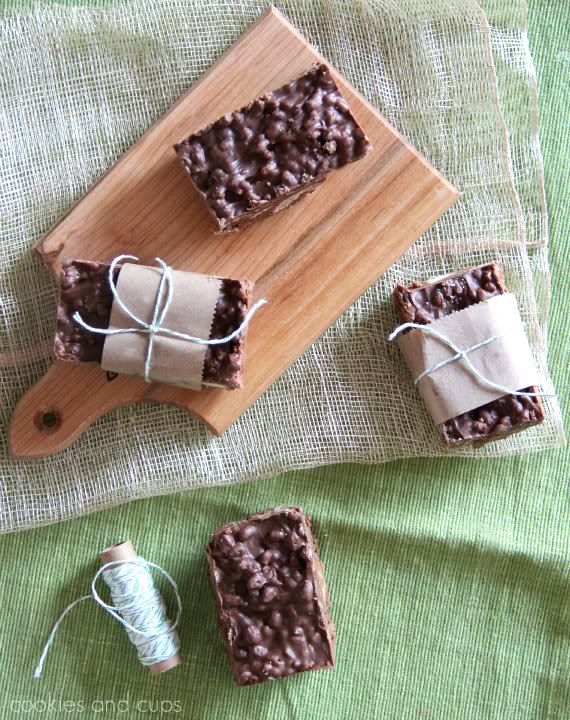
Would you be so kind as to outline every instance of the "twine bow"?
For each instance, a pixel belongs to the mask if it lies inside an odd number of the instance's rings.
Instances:
[[[415,323],[409,322],[398,326],[389,337],[389,341],[393,341],[403,332],[410,329],[415,329],[436,337],[456,353],[425,370],[413,380],[416,385],[425,377],[450,364],[459,360],[463,360],[472,373],[476,376],[478,380],[489,386],[506,394],[518,396],[551,397],[556,397],[555,393],[522,392],[496,383],[485,376],[475,367],[468,357],[468,354],[482,347],[492,343],[504,337],[507,333],[490,337],[466,349],[461,349],[447,336],[428,325],[422,325]]]
[[[250,308],[241,324],[230,334],[222,338],[212,339],[197,338],[188,334],[161,327],[172,300],[174,289],[174,281],[171,267],[158,257],[154,259],[161,266],[163,270],[155,302],[152,321],[148,323],[133,313],[121,299],[114,281],[114,272],[117,264],[125,260],[133,260],[138,261],[138,257],[129,255],[120,255],[113,259],[109,268],[108,281],[113,297],[113,302],[117,303],[123,312],[133,320],[139,327],[116,329],[107,329],[92,327],[84,321],[78,312],[74,312],[73,319],[86,330],[103,335],[114,335],[131,333],[148,334],[149,338],[145,359],[144,378],[146,382],[153,382],[150,376],[152,352],[155,335],[164,335],[203,345],[217,345],[229,342],[243,331],[259,308],[267,303],[267,299],[260,299]]]

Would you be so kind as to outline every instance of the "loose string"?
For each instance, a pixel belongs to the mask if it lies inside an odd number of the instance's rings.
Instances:
[[[114,302],[118,304],[122,311],[141,327],[118,329],[104,329],[91,326],[84,321],[78,312],[74,312],[73,319],[86,330],[103,335],[115,335],[132,333],[149,334],[149,339],[145,359],[144,378],[146,382],[152,382],[150,375],[153,344],[156,335],[163,335],[172,337],[202,345],[217,345],[227,343],[243,332],[258,309],[269,302],[265,299],[260,299],[250,308],[241,324],[230,334],[222,338],[210,339],[200,338],[162,327],[163,322],[171,303],[174,291],[174,281],[171,267],[158,257],[154,259],[161,266],[163,271],[154,307],[152,323],[148,323],[134,314],[126,305],[118,293],[114,280],[114,274],[117,264],[125,260],[133,260],[138,261],[138,257],[129,255],[120,255],[111,262],[109,269],[108,280]]]
[[[496,383],[485,376],[475,367],[468,357],[468,354],[499,339],[503,338],[507,333],[493,336],[464,350],[460,349],[450,338],[428,325],[423,325],[409,322],[401,325],[388,337],[389,341],[393,341],[397,337],[403,332],[410,329],[416,329],[436,337],[453,350],[455,354],[425,370],[413,380],[416,385],[426,376],[449,364],[462,359],[474,375],[482,382],[492,388],[507,394],[518,396],[549,397],[556,397],[556,393],[522,392]]]
[[[122,560],[109,562],[102,566],[95,575],[91,583],[91,594],[80,597],[65,608],[53,626],[34,673],[34,678],[40,679],[45,660],[59,628],[66,615],[81,602],[92,599],[101,607],[124,626],[131,641],[137,649],[139,660],[145,666],[153,665],[176,655],[179,649],[179,639],[176,631],[182,612],[182,604],[177,585],[171,576],[158,565],[138,557],[133,560]],[[156,570],[165,577],[173,589],[177,603],[177,618],[171,623],[168,619],[163,599],[154,584],[150,569]],[[112,599],[115,605],[106,604],[97,593],[96,584],[101,574],[109,587]]]

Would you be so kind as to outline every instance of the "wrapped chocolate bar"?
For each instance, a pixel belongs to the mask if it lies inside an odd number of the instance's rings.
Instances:
[[[334,665],[335,631],[329,615],[329,600],[322,567],[308,518],[299,507],[279,507],[225,526],[213,533],[212,539],[206,550],[219,623],[236,683],[243,686],[285,677],[308,670],[329,669]]]
[[[446,444],[454,446],[470,442],[483,442],[500,438],[541,422],[544,415],[538,387],[538,374],[520,316],[515,296],[507,292],[499,265],[491,263],[430,281],[406,286],[398,285],[394,291],[394,302],[403,323],[392,335],[391,339],[398,337],[398,344],[413,375],[418,389]]]
[[[55,358],[77,362],[95,362],[108,371],[142,376],[148,381],[163,382],[196,390],[205,385],[233,389],[242,387],[245,337],[245,329],[252,316],[265,301],[261,300],[250,308],[252,284],[245,280],[234,280],[173,270],[158,258],[159,267],[150,267],[124,261],[138,259],[124,254],[109,264],[99,262],[69,259],[62,262],[55,345]]]
[[[229,113],[175,146],[179,158],[205,205],[218,232],[227,232],[239,229],[243,224],[262,214],[275,213],[291,204],[324,180],[329,171],[340,168],[363,157],[371,150],[371,146],[325,65],[317,65],[308,72],[233,113]]]

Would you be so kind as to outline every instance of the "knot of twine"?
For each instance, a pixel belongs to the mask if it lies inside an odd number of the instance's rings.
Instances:
[[[162,327],[163,322],[172,300],[174,292],[174,280],[172,274],[172,268],[159,258],[155,258],[156,262],[161,266],[163,271],[154,306],[152,322],[148,323],[134,314],[126,305],[119,295],[114,280],[114,272],[117,264],[125,260],[133,260],[138,261],[138,257],[129,255],[119,255],[111,263],[109,269],[108,280],[114,302],[118,304],[122,311],[140,326],[138,327],[119,329],[107,329],[92,327],[84,321],[78,312],[74,312],[73,319],[86,330],[103,335],[114,335],[131,333],[148,334],[149,338],[145,357],[144,378],[146,382],[153,382],[150,376],[153,345],[155,336],[160,334],[203,345],[215,345],[227,343],[240,334],[246,327],[257,310],[268,302],[266,299],[260,299],[250,308],[240,326],[230,334],[222,338],[212,339],[200,338]]]
[[[91,584],[91,594],[79,598],[66,607],[54,625],[42,653],[33,677],[39,679],[42,673],[43,665],[58,629],[66,615],[77,605],[86,600],[92,599],[125,627],[130,640],[137,650],[140,662],[145,666],[153,665],[176,655],[179,649],[179,639],[176,630],[182,611],[182,604],[176,583],[168,573],[159,566],[140,557],[133,560],[122,560],[109,562],[102,566],[95,575]],[[155,586],[150,572],[151,568],[161,573],[172,586],[177,602],[177,618],[171,623],[168,619],[163,599]],[[106,604],[97,593],[96,583],[101,574],[109,588],[114,605]]]
[[[508,333],[492,336],[466,349],[461,349],[447,336],[428,325],[423,325],[410,322],[398,326],[389,337],[389,341],[393,341],[403,332],[410,329],[415,329],[436,337],[453,350],[455,354],[437,363],[419,374],[413,381],[416,385],[425,377],[450,364],[459,360],[463,360],[471,372],[480,381],[490,387],[506,394],[518,396],[549,397],[556,397],[555,393],[522,392],[496,383],[485,376],[475,367],[468,357],[469,353],[503,338]]]

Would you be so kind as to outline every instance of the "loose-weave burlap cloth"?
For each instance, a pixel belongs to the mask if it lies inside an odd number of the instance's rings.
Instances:
[[[49,364],[54,327],[55,285],[32,251],[33,244],[210,65],[263,10],[264,4],[250,0],[230,1],[212,0],[98,1],[77,6],[7,0],[0,11],[2,174],[0,198],[2,334],[0,348],[3,441],[0,452],[2,532],[60,520],[137,498],[201,486],[243,481],[292,469],[349,461],[375,464],[397,458],[446,454],[396,349],[385,340],[397,322],[389,297],[395,281],[422,279],[493,259],[504,264],[507,285],[516,293],[545,392],[554,392],[547,370],[546,331],[549,299],[548,232],[537,124],[534,70],[525,37],[513,19],[525,9],[513,1],[489,0],[483,9],[471,0],[290,0],[276,4],[318,49],[462,192],[462,198],[221,438],[216,438],[180,408],[149,404],[122,408],[101,419],[64,453],[34,462],[11,462],[5,436],[12,409],[22,392],[42,376]],[[453,455],[500,456],[557,446],[564,441],[558,400],[546,399],[546,422],[528,431],[478,449],[465,446]]]

